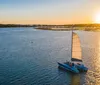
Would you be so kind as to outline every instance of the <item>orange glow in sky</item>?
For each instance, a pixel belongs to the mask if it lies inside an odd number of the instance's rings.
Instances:
[[[100,0],[9,0],[5,2],[6,1],[2,0],[0,2],[0,23],[15,24],[73,24],[96,23],[100,23],[100,13],[97,13],[95,14],[96,10],[100,8]],[[94,13],[95,15],[93,15]]]
[[[95,14],[94,19],[95,24],[96,23],[100,23],[100,12],[99,12]]]

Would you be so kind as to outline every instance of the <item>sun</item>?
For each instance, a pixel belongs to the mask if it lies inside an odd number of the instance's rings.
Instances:
[[[96,14],[94,18],[94,22],[96,23],[100,23],[100,12]]]

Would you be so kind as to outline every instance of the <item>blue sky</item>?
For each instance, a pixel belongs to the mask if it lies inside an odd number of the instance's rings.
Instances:
[[[93,18],[96,12],[100,10],[100,0],[0,0],[0,23],[7,23],[24,24],[65,24],[82,23],[91,23],[93,22]]]

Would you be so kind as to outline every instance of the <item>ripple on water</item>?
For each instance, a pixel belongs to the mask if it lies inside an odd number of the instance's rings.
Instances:
[[[81,31],[81,32],[77,31],[75,32],[79,34],[81,40],[82,46],[82,51],[84,64],[89,68],[89,71],[85,74],[72,75],[70,72],[63,71],[59,69],[58,68],[57,61],[62,61],[69,60],[71,56],[70,53],[71,53],[70,48],[71,50],[71,33],[70,31],[64,32],[45,31],[35,30],[31,28],[29,29],[19,28],[21,29],[9,29],[9,27],[6,31],[6,29],[2,29],[2,31],[0,31],[0,41],[0,84],[3,85],[76,85],[84,85],[82,84],[89,85],[95,85],[93,84],[99,85],[100,83],[100,57],[99,51],[100,52],[99,42],[100,44],[99,38],[100,40],[100,33],[88,32]],[[95,42],[94,40],[95,38]]]

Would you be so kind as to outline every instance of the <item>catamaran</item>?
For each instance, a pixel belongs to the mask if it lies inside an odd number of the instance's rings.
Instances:
[[[82,61],[82,51],[79,37],[75,32],[74,33],[72,29],[72,35],[71,48],[71,60],[69,61],[67,61],[63,63],[58,62],[59,67],[65,70],[67,70],[73,73],[86,72],[87,72],[88,68],[85,66],[84,65]]]

